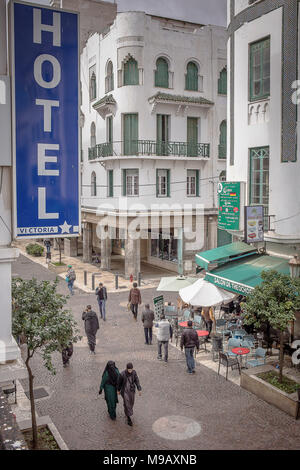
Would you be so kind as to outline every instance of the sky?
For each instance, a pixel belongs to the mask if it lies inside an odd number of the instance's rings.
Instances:
[[[226,26],[226,6],[227,0],[116,0],[118,7],[118,11],[127,11],[131,10],[138,11],[144,11],[147,13],[153,14],[170,18],[174,18],[204,24],[211,24],[223,26]],[[31,3],[49,4],[50,0],[31,0]],[[107,0],[113,3],[115,2],[112,0]]]

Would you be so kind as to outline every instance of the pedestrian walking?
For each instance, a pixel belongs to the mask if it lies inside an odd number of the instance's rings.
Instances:
[[[158,354],[157,358],[158,360],[162,360],[162,345],[164,348],[164,361],[168,363],[168,351],[169,339],[172,338],[173,334],[173,330],[171,325],[167,319],[166,319],[164,314],[162,314],[160,318],[160,321],[155,325],[158,329],[157,333],[158,349]]]
[[[116,420],[116,408],[118,401],[117,389],[118,381],[120,374],[118,369],[113,361],[108,361],[102,376],[101,384],[100,385],[99,394],[101,394],[104,388],[104,394],[107,405],[109,415],[112,420]]]
[[[82,320],[84,320],[85,324],[85,331],[86,333],[91,354],[95,354],[96,336],[97,331],[99,328],[99,324],[97,314],[92,310],[91,305],[88,305],[85,311],[83,312],[82,316]]]
[[[69,366],[69,361],[71,357],[73,354],[73,344],[70,342],[67,347],[63,348],[62,351],[62,357],[63,367],[65,367]]]
[[[66,280],[69,290],[72,296],[74,294],[73,290],[73,286],[74,282],[76,279],[76,274],[73,268],[72,269],[72,265],[68,265],[68,269],[67,273]]]
[[[145,344],[147,344],[151,345],[152,343],[152,332],[154,317],[154,312],[150,309],[150,305],[146,304],[144,309],[142,313],[141,319],[143,323],[145,338]]]
[[[211,333],[212,327],[214,320],[213,310],[212,307],[203,307],[201,313],[201,315],[205,323],[206,327],[206,329],[209,333],[209,336],[208,334],[207,339],[209,338]]]
[[[197,332],[193,328],[193,324],[190,319],[187,324],[188,327],[184,330],[181,337],[180,347],[182,351],[184,346],[188,371],[189,374],[195,373],[195,369],[194,350],[196,346],[198,352],[199,350],[199,338]]]
[[[123,398],[124,412],[127,419],[127,424],[131,426],[133,425],[131,418],[133,414],[133,409],[135,398],[135,392],[137,387],[140,396],[142,388],[141,388],[138,376],[136,372],[133,368],[133,363],[128,363],[125,370],[120,374],[118,381],[118,394],[121,394],[122,398]]]
[[[98,305],[99,305],[100,317],[104,320],[102,321],[106,321],[106,306],[107,294],[107,290],[103,283],[99,283],[99,285],[96,289],[95,293],[97,297]]]
[[[133,314],[135,320],[137,321],[138,307],[139,304],[141,304],[141,295],[140,291],[137,287],[137,283],[135,281],[133,284],[133,288],[130,290],[129,295],[128,301],[130,304],[130,308]]]

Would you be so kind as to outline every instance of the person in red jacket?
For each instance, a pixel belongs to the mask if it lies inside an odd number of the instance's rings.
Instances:
[[[141,295],[140,291],[137,287],[137,283],[135,281],[133,284],[133,288],[130,290],[129,295],[128,301],[130,304],[130,308],[133,314],[135,321],[137,321],[138,307],[139,304],[141,304]]]

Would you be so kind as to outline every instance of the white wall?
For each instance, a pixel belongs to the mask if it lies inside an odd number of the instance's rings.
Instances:
[[[97,172],[97,184],[107,185],[106,172],[99,162],[93,163],[88,161],[88,149],[90,145],[90,128],[93,121],[96,125],[96,143],[106,143],[106,122],[92,107],[89,101],[88,76],[88,67],[96,63],[97,77],[97,101],[105,95],[105,71],[108,60],[112,60],[114,69],[114,90],[111,92],[117,102],[116,113],[113,119],[113,141],[122,141],[122,113],[139,113],[139,140],[156,140],[156,113],[171,114],[169,141],[186,142],[187,134],[186,116],[197,116],[200,121],[199,142],[211,144],[211,155],[208,161],[183,161],[177,158],[164,160],[146,158],[131,159],[127,157],[113,160],[106,159],[106,169],[114,169],[114,185],[121,185],[121,168],[139,168],[140,185],[154,183],[151,187],[141,186],[139,198],[128,198],[133,202],[137,200],[147,206],[152,202],[161,202],[155,196],[156,168],[169,168],[171,172],[171,181],[184,181],[180,184],[171,185],[171,198],[165,198],[167,202],[203,203],[207,207],[212,207],[214,203],[213,185],[208,181],[211,177],[219,174],[226,166],[226,161],[217,159],[220,123],[226,116],[226,97],[217,95],[217,82],[220,72],[226,63],[226,33],[223,27],[205,27],[194,32],[186,32],[163,29],[161,21],[139,12],[119,13],[108,34],[101,36],[94,34],[89,39],[81,57],[83,103],[81,108],[85,118],[83,130],[83,205],[95,206],[106,200],[107,188],[103,186],[96,198],[90,198],[90,184],[92,170]],[[151,114],[152,107],[147,100],[159,91],[175,95],[202,96],[212,101],[216,104],[209,110],[202,107],[190,106],[186,114],[180,113],[176,116],[177,106],[168,104],[158,104],[155,112]],[[138,66],[143,69],[143,85],[117,87],[117,71],[120,59],[129,52],[138,60]],[[170,59],[170,69],[174,72],[173,89],[158,88],[154,86],[154,74],[156,59],[163,54]],[[184,90],[186,65],[189,60],[195,60],[200,66],[200,74],[204,76],[203,92],[188,91]],[[186,169],[200,169],[200,178],[207,178],[200,183],[200,198],[191,198],[186,196]],[[115,189],[114,198],[107,198],[107,202],[117,204],[122,191],[120,187]]]

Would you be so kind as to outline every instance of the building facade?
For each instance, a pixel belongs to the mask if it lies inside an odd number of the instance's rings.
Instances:
[[[244,181],[246,189],[245,200],[248,205],[263,205],[265,213],[265,239],[268,252],[288,257],[300,253],[300,156],[298,116],[299,98],[299,26],[300,14],[297,0],[228,0],[228,119],[227,140],[228,144],[227,181]]]
[[[110,30],[103,34],[95,33],[88,39],[81,56],[82,107],[82,192],[83,256],[86,261],[92,260],[92,251],[100,254],[102,268],[109,268],[112,253],[124,256],[126,277],[141,271],[141,261],[177,272],[179,266],[186,273],[193,271],[194,253],[203,249],[214,248],[217,244],[217,211],[216,188],[218,180],[225,177],[226,165],[226,140],[227,136],[226,113],[227,72],[226,65],[226,31],[223,27],[207,26],[153,16],[140,12],[125,12],[118,14]],[[192,232],[199,233],[192,244]]]

